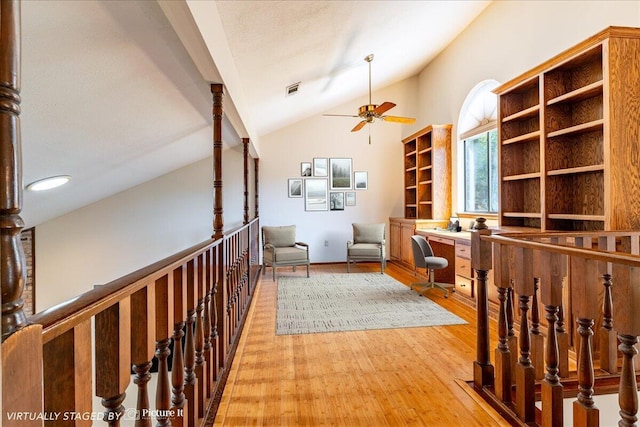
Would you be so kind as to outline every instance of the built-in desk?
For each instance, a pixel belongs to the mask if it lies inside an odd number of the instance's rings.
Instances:
[[[448,259],[448,268],[435,270],[435,281],[455,284],[456,291],[467,298],[475,299],[475,273],[471,267],[471,235],[470,231],[452,232],[441,228],[442,222],[420,220],[399,218],[390,218],[390,258],[407,268],[414,271],[413,255],[411,247],[411,235],[418,234],[424,236],[430,243],[436,256],[440,256]],[[489,300],[497,302],[497,291],[493,283],[493,275],[491,270],[488,278],[490,286],[488,286]]]
[[[423,235],[429,242],[436,256],[445,257],[448,261],[448,268],[435,271],[435,278],[437,282],[451,283],[455,284],[456,291],[469,298],[474,298],[473,275],[470,259],[470,239],[471,237],[469,232],[454,232],[443,230],[433,230],[417,229],[416,234]]]

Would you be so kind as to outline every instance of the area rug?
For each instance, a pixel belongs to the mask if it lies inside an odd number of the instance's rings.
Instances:
[[[327,332],[383,329],[464,324],[467,322],[425,297],[421,296],[393,278],[385,274],[371,273],[352,273],[350,274],[323,274],[310,277],[282,277],[278,279],[277,314],[276,335],[288,335]]]

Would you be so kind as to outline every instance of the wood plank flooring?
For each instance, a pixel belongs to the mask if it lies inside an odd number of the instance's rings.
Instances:
[[[214,424],[220,426],[506,426],[498,414],[472,394],[464,382],[472,378],[472,364],[475,357],[475,311],[455,298],[444,299],[440,290],[429,290],[425,295],[470,323],[462,325],[279,336],[275,335],[277,284],[272,281],[270,268],[258,284],[254,299]],[[386,273],[407,285],[415,279],[412,274],[389,262]],[[311,274],[346,272],[346,264],[312,265]],[[351,272],[376,272],[380,265],[360,263]],[[278,276],[305,275],[302,267],[295,274],[289,268],[279,268]]]

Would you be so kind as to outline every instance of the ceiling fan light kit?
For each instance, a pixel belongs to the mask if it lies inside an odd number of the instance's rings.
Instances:
[[[371,54],[365,57],[364,59],[369,65],[369,103],[359,107],[357,115],[323,114],[327,116],[354,117],[358,117],[362,119],[350,132],[355,132],[360,130],[367,124],[374,123],[376,119],[404,124],[414,124],[417,119],[406,117],[382,115],[386,112],[396,106],[396,104],[391,102],[386,101],[379,105],[371,103],[371,63],[375,55]],[[371,143],[370,134],[369,136],[369,144]]]

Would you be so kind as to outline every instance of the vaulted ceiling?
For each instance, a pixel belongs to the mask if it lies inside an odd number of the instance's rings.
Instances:
[[[42,193],[25,192],[23,216],[28,226],[36,225],[211,155],[211,100],[209,83],[224,83],[226,93],[225,144],[235,145],[240,137],[250,137],[258,150],[260,136],[368,93],[366,54],[374,53],[373,87],[380,88],[417,74],[465,28],[488,5],[489,1],[242,1],[165,0],[151,1],[48,0],[22,2],[22,111],[21,116],[24,184],[51,175],[70,174],[73,180],[64,187]],[[285,86],[301,82],[297,95],[285,97]]]

